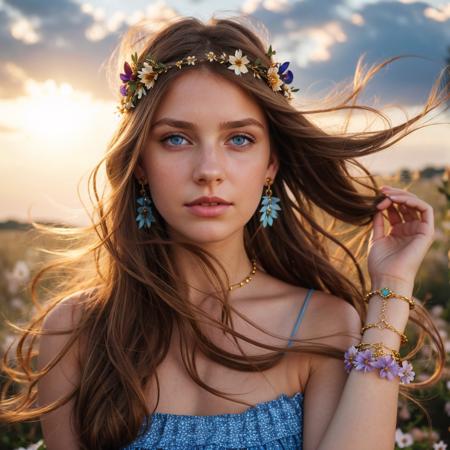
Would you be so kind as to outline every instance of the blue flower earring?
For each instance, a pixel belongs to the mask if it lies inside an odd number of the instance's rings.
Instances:
[[[137,200],[138,207],[137,208],[138,216],[137,214],[136,220],[138,224],[138,228],[140,229],[144,227],[148,229],[151,227],[151,223],[156,221],[155,220],[150,206],[152,202],[147,195],[143,181],[139,180],[141,187],[140,192],[141,196]]]
[[[281,200],[277,197],[272,197],[272,191],[270,187],[272,182],[269,176],[266,180],[266,185],[267,185],[265,194],[262,198],[261,204],[264,206],[260,209],[261,215],[260,220],[265,228],[267,225],[272,226],[273,220],[278,217],[277,210],[281,210],[280,206],[277,203]]]

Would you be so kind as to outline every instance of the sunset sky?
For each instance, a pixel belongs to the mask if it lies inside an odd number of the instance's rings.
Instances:
[[[86,223],[86,217],[77,194],[77,184],[81,179],[80,194],[87,203],[86,188],[87,174],[101,156],[118,120],[116,113],[117,95],[107,84],[103,66],[128,26],[144,17],[153,19],[156,28],[175,16],[194,16],[206,21],[214,14],[219,16],[248,14],[265,24],[270,34],[270,41],[277,52],[277,61],[290,61],[296,87],[303,106],[306,99],[317,99],[336,83],[351,80],[359,56],[365,52],[365,63],[369,65],[399,54],[415,54],[421,58],[407,58],[391,64],[374,77],[361,100],[373,106],[396,105],[385,110],[395,123],[405,119],[400,107],[409,115],[419,112],[434,81],[444,66],[450,39],[450,2],[437,0],[418,1],[406,0],[389,1],[369,0],[249,0],[245,1],[187,0],[137,1],[100,0],[85,2],[73,0],[0,0],[0,130],[2,206],[0,210],[0,220],[25,220],[31,207],[32,220],[62,220],[73,223]],[[373,172],[390,173],[402,167],[417,169],[429,165],[450,164],[450,128],[448,124],[433,126],[417,131],[389,149],[361,160]],[[450,114],[442,113],[434,122],[449,122]],[[367,124],[365,119],[356,117],[354,127]],[[332,127],[334,123],[328,122],[324,126]]]

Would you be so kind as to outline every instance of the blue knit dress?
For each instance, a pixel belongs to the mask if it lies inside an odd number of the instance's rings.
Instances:
[[[203,416],[199,415],[185,415],[155,412],[152,416],[152,422],[149,429],[144,431],[140,436],[120,450],[142,450],[159,449],[182,450],[192,449],[201,450],[218,450],[237,449],[260,450],[302,450],[303,434],[303,393],[298,392],[291,396],[283,394],[272,400],[258,403],[240,413],[233,413]],[[314,289],[310,288],[298,314],[291,336],[291,339],[296,333]],[[292,343],[290,338],[288,346]]]

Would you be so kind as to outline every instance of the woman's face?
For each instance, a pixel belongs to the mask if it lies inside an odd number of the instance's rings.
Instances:
[[[276,162],[270,162],[270,147],[267,121],[260,108],[241,88],[217,74],[196,70],[188,70],[173,83],[156,111],[149,140],[142,157],[143,167],[137,167],[136,175],[147,180],[153,205],[165,219],[171,236],[176,235],[199,244],[221,241],[236,233],[242,233],[244,226],[254,214],[260,215],[259,207],[266,177],[275,178],[278,167]],[[217,214],[206,216],[196,214],[195,209],[185,205],[202,196],[217,196],[230,203]],[[213,213],[213,207],[205,206],[205,211]]]

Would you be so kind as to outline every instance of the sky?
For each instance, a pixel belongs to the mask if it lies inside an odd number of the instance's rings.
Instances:
[[[399,54],[418,55],[394,62],[372,78],[360,102],[374,106],[385,107],[394,124],[419,111],[439,73],[444,67],[450,40],[450,2],[438,0],[417,1],[409,0],[384,1],[378,0],[251,0],[242,1],[190,0],[129,1],[107,0],[0,0],[0,132],[1,170],[0,185],[2,196],[0,219],[34,220],[63,220],[76,223],[86,223],[87,217],[81,201],[89,206],[86,187],[88,173],[101,158],[118,121],[116,112],[117,94],[106,80],[105,64],[126,28],[144,17],[151,19],[156,29],[175,16],[194,16],[206,22],[212,15],[223,17],[241,14],[249,16],[263,25],[279,61],[290,60],[299,103],[305,108],[309,100],[317,100],[338,83],[351,80],[359,57],[363,54],[365,64],[370,65]],[[446,112],[429,117],[439,124],[416,131],[385,151],[360,159],[374,173],[391,173],[401,168],[419,169],[425,166],[450,164],[450,115]],[[350,128],[360,129],[368,123],[367,116],[356,116]],[[319,124],[331,130],[335,124],[332,118],[322,121],[317,118]]]

